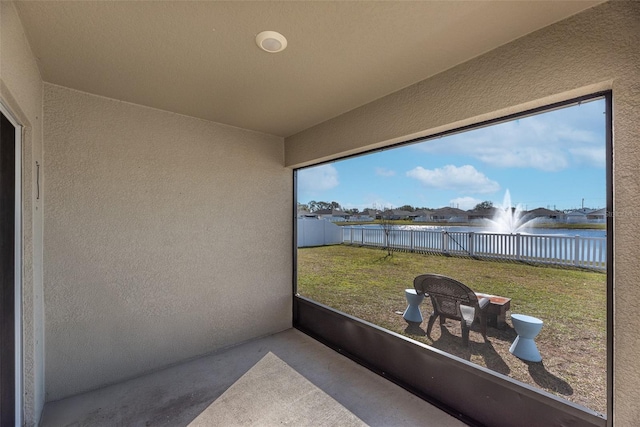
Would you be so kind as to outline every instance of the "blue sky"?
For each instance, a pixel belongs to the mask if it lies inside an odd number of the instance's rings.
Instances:
[[[601,99],[512,121],[371,154],[364,155],[304,169],[298,170],[298,203],[313,201],[339,202],[344,208],[397,207],[407,204],[414,206],[434,208],[452,206],[467,210],[486,199],[501,206],[506,189],[510,191],[512,203],[528,210],[540,207],[562,209],[581,208],[583,198],[585,207],[602,208],[606,206],[605,136],[605,101]]]

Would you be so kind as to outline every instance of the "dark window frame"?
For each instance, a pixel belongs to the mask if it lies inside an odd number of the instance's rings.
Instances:
[[[0,192],[4,203],[0,203],[4,220],[13,221],[13,239],[7,231],[8,224],[2,224],[3,233],[0,251],[4,272],[0,274],[3,289],[0,291],[3,295],[0,299],[4,312],[0,315],[3,317],[0,347],[4,353],[0,361],[2,373],[0,381],[2,389],[0,393],[0,424],[4,425],[5,421],[13,419],[17,425],[24,421],[23,374],[23,309],[22,286],[23,270],[22,259],[23,239],[22,220],[23,183],[22,174],[24,170],[22,153],[24,127],[2,98],[0,101],[0,112],[2,116],[2,149],[4,153],[0,161],[3,177]],[[7,256],[13,257],[13,273],[8,273],[13,279],[13,287],[11,291],[6,272],[9,267]],[[7,188],[7,180],[11,174],[13,178]],[[13,321],[6,317],[12,314]],[[13,332],[9,330],[12,324]],[[9,212],[13,208],[13,215]],[[11,309],[4,309],[11,305]]]

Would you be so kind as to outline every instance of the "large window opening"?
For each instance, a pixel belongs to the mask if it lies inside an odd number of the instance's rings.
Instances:
[[[607,372],[610,343],[608,338],[611,249],[611,155],[609,98],[594,96],[484,125],[296,170],[297,206],[297,294],[483,367],[606,417],[610,384]],[[414,278],[426,274],[443,275],[463,284],[479,295],[470,318],[476,317],[465,340],[465,322],[442,315],[434,321],[428,336],[429,319],[439,302],[435,298],[414,295]],[[541,323],[542,327],[530,342],[526,329]],[[486,320],[486,340],[483,336],[483,316]]]

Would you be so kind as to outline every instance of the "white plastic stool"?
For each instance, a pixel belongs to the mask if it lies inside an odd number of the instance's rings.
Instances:
[[[512,354],[521,359],[533,362],[540,362],[542,358],[534,341],[534,339],[540,331],[543,325],[543,321],[535,317],[521,314],[512,314],[511,319],[514,327],[518,335],[509,350]]]
[[[420,311],[419,306],[422,302],[424,298],[424,294],[417,294],[416,289],[405,289],[405,294],[408,304],[409,304],[403,314],[403,318],[410,324],[414,323],[418,324],[422,323],[423,319],[422,315]]]

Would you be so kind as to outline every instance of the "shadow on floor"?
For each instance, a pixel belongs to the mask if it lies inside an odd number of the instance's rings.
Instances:
[[[374,427],[412,425],[463,427],[463,423],[378,375],[359,365],[297,330],[290,329],[280,333],[258,339],[133,379],[58,401],[46,403],[40,427],[75,426],[109,427],[114,425],[131,426],[173,426],[178,427],[241,424],[263,425],[358,426],[364,424]]]

